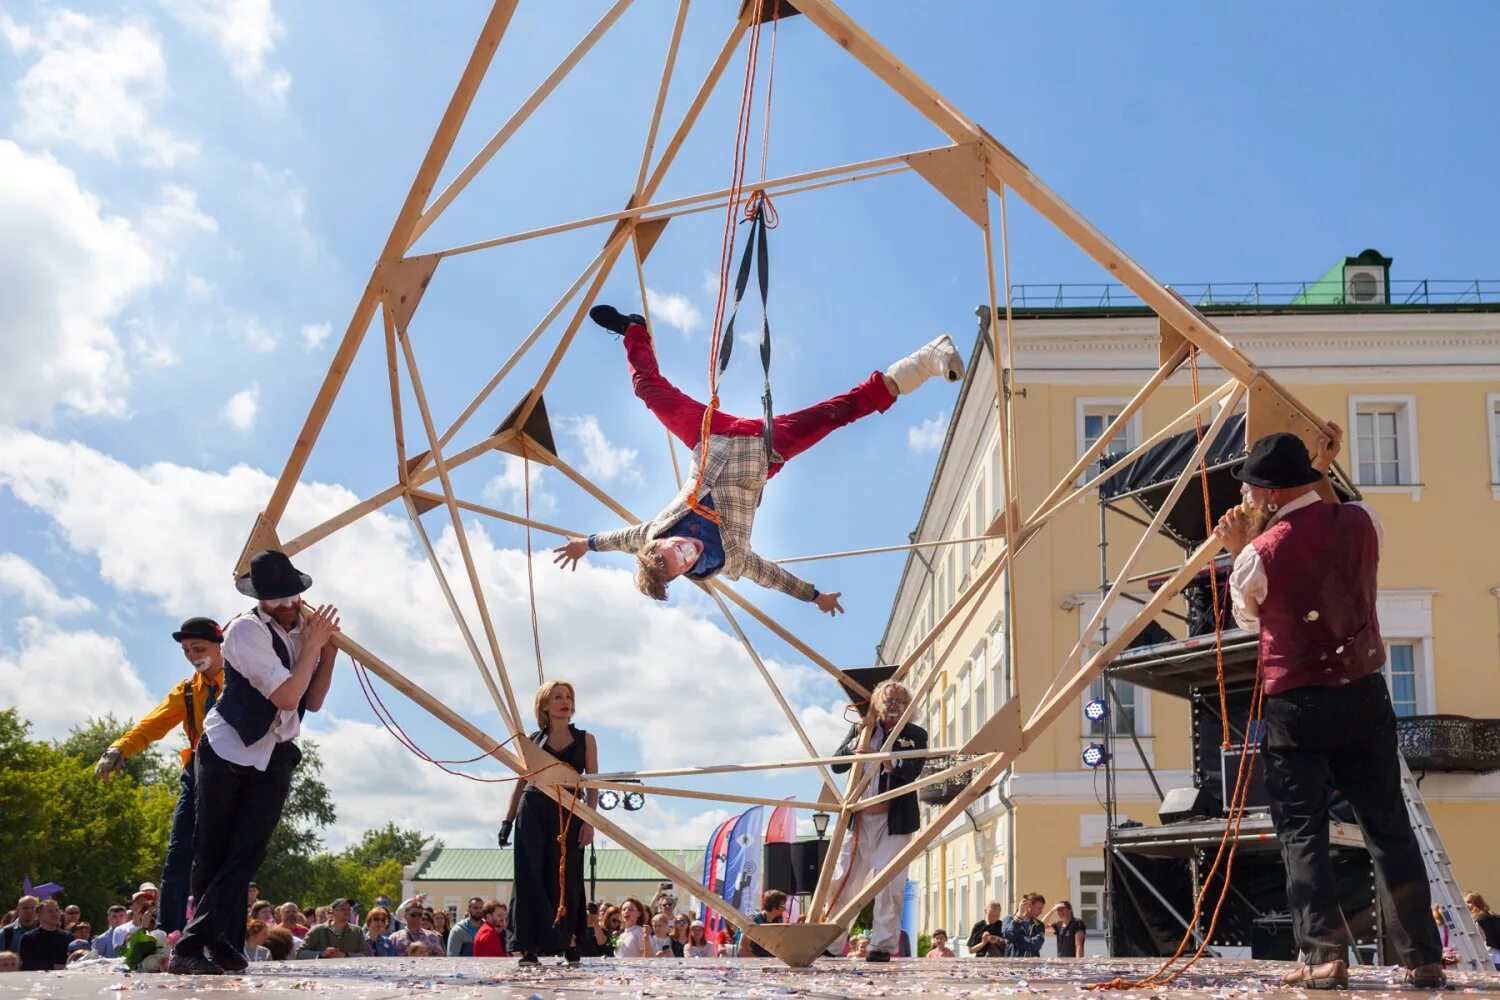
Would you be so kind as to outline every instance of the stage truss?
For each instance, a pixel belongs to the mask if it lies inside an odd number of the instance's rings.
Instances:
[[[235,572],[243,572],[255,551],[277,547],[293,556],[387,504],[402,503],[507,733],[499,739],[481,730],[348,634],[334,637],[341,650],[506,767],[571,807],[572,789],[622,789],[713,801],[838,810],[828,856],[837,857],[851,814],[911,789],[860,798],[875,769],[854,767],[841,787],[828,767],[854,758],[820,757],[735,616],[742,611],[861,697],[866,688],[719,579],[702,584],[773,694],[808,756],[804,759],[580,776],[525,740],[525,727],[465,532],[465,512],[558,534],[575,532],[458,497],[450,472],[499,450],[553,468],[630,524],[640,519],[557,455],[541,399],[596,296],[621,256],[630,249],[645,300],[644,260],[673,217],[724,208],[742,193],[731,188],[667,201],[653,201],[670,166],[746,36],[779,15],[821,32],[949,137],[948,145],[776,178],[753,185],[777,197],[909,171],[915,172],[976,225],[988,289],[992,356],[998,387],[1014,369],[1006,211],[1008,196],[1019,197],[1159,314],[1160,367],[1040,504],[1026,514],[1015,498],[1019,482],[1008,393],[996,393],[1004,506],[983,534],[994,541],[971,585],[898,665],[893,676],[902,680],[948,628],[955,630],[937,658],[944,659],[996,585],[1014,593],[1013,559],[1062,510],[1161,440],[1217,411],[1198,448],[1082,634],[1095,635],[1162,519],[1191,480],[1206,449],[1242,399],[1248,404],[1247,438],[1288,429],[1313,446],[1326,425],[1225,339],[1207,318],[1136,264],[1038,179],[1014,154],[957,110],[830,0],[749,0],[737,13],[723,3],[729,33],[677,127],[652,163],[690,1],[680,0],[666,38],[665,61],[634,187],[620,211],[411,257],[410,248],[633,3],[617,0],[443,192],[431,194],[519,1],[495,0],[269,502],[253,527]],[[836,894],[826,863],[804,924],[755,925],[697,879],[653,851],[578,797],[576,815],[691,891],[786,963],[805,966],[822,952],[882,885],[906,870],[939,832],[1014,762],[1221,547],[1211,538],[1190,554],[1170,580],[1090,657],[1081,638],[1058,668],[1053,683],[1023,720],[1019,693],[998,708],[966,745],[918,751],[922,757],[960,755],[961,763],[918,780],[919,787],[971,772],[972,779],[871,883]],[[603,248],[456,419],[442,432],[435,425],[407,332],[425,291],[443,259],[592,226],[610,226]],[[394,484],[292,539],[280,539],[277,527],[348,371],[378,311],[383,331],[396,455]],[[1078,486],[1090,464],[1163,383],[1199,351],[1229,378],[1108,468]],[[560,316],[568,319],[539,377],[500,428],[455,451],[449,444]],[[815,767],[824,786],[818,802],[796,801],[670,787],[670,778]],[[422,517],[440,509],[450,520],[480,624],[476,635],[433,548]],[[402,370],[421,419],[422,440],[409,456],[402,412]],[[918,686],[901,725],[912,716],[940,673],[932,669]],[[878,753],[858,757],[865,764],[914,754],[893,752],[898,725]],[[996,286],[997,229],[1004,274]]]

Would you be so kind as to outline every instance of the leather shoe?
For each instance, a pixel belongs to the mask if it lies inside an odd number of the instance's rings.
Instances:
[[[226,940],[222,938],[209,948],[213,962],[221,967],[227,973],[236,973],[245,971],[248,967],[248,962],[242,953],[236,949]]]
[[[871,950],[866,954],[866,962],[888,963],[890,960],[890,953],[880,950]]]
[[[1342,989],[1348,986],[1348,970],[1347,963],[1341,959],[1315,965],[1300,965],[1284,976],[1281,981],[1282,986],[1293,986],[1309,989]]]
[[[590,309],[589,313],[590,319],[603,328],[618,335],[622,335],[633,325],[645,326],[645,321],[643,317],[635,314],[627,315],[621,313],[615,307],[601,304]]]
[[[166,971],[171,974],[188,975],[224,975],[224,969],[216,963],[201,955],[183,955],[173,952],[167,964]]]
[[[1404,978],[1407,984],[1417,989],[1441,989],[1448,983],[1440,963],[1429,963],[1418,967],[1406,969]]]

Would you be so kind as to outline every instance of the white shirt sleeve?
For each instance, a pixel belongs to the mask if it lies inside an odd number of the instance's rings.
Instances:
[[[233,620],[225,631],[222,649],[224,658],[232,664],[234,669],[268,699],[292,675],[282,665],[274,650],[268,628],[249,615]]]
[[[1258,609],[1267,594],[1267,577],[1261,560],[1254,546],[1247,544],[1235,559],[1229,580],[1233,616],[1240,627],[1250,631],[1259,631],[1260,625]],[[1256,610],[1250,608],[1252,601]]]

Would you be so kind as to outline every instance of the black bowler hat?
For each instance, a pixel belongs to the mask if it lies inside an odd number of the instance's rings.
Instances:
[[[1262,437],[1254,443],[1245,461],[1233,471],[1233,475],[1238,480],[1252,486],[1269,489],[1290,489],[1318,483],[1324,476],[1314,468],[1306,447],[1300,438],[1290,432],[1281,432]]]
[[[223,643],[223,633],[219,625],[211,619],[206,617],[193,617],[184,621],[179,630],[172,633],[173,640],[179,642],[189,639],[198,639],[218,643]]]
[[[241,593],[259,600],[274,600],[295,596],[309,589],[312,584],[312,578],[294,568],[288,556],[277,550],[263,550],[252,557],[249,572],[236,580],[236,588]]]

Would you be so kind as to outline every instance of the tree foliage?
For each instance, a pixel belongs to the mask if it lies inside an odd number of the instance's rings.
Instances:
[[[179,788],[177,759],[161,754],[137,753],[108,784],[95,779],[92,769],[99,753],[130,725],[109,715],[91,719],[54,743],[32,738],[29,724],[12,709],[0,710],[0,869],[0,894],[19,893],[24,876],[35,882],[54,881],[65,887],[60,901],[79,904],[88,918],[101,921],[109,904],[127,901],[140,882],[159,880]],[[367,909],[379,894],[399,898],[403,866],[415,861],[427,836],[392,824],[365,832],[359,841],[334,854],[325,849],[321,834],[338,816],[328,788],[321,778],[322,760],[316,743],[305,740],[284,811],[256,880],[265,899],[310,905],[347,895]]]

